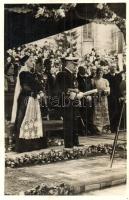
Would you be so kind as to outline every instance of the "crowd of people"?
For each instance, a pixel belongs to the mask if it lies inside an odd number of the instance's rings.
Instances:
[[[46,148],[46,139],[43,133],[42,124],[42,118],[46,117],[48,119],[61,119],[64,123],[64,137],[65,147],[68,148],[79,145],[78,137],[79,131],[85,135],[92,135],[96,134],[99,135],[106,131],[110,131],[113,133],[117,131],[118,124],[121,110],[121,102],[126,96],[126,65],[123,63],[123,70],[119,72],[118,59],[117,54],[113,55],[108,53],[102,56],[97,53],[94,48],[93,50],[82,58],[74,57],[71,55],[59,55],[58,50],[54,51],[49,48],[47,44],[42,48],[37,45],[30,44],[9,50],[8,49],[5,64],[5,91],[9,91],[9,84],[12,83],[15,85],[14,99],[11,122],[15,124],[13,130],[16,136],[16,151],[19,152],[28,151],[33,149]],[[88,95],[83,95],[87,92],[96,89],[98,90]]]
[[[46,62],[51,62],[51,70],[47,69],[47,71],[51,71],[52,76],[55,77],[59,71],[62,71],[63,64],[62,63],[62,58],[64,58],[68,56],[66,52],[66,55],[64,51],[63,55],[58,49],[59,48],[51,48],[51,47],[47,41],[46,40],[43,47],[41,47],[36,44],[31,44],[23,45],[19,47],[7,50],[5,53],[5,91],[9,90],[10,83],[13,83],[12,84],[16,82],[17,75],[20,68],[24,63],[24,59],[22,59],[25,55],[32,56],[33,58],[35,69],[36,71],[43,74],[44,73],[46,68],[49,68],[49,63]],[[91,75],[91,70],[94,70],[94,67],[99,68],[97,67],[102,67],[103,69],[104,74],[106,74],[109,70],[109,66],[113,63],[115,63],[117,67],[117,72],[119,72],[118,59],[117,54],[112,55],[112,54],[105,52],[105,54],[103,55],[99,55],[93,48],[90,53],[85,55],[81,58],[79,58],[79,65],[83,66],[87,68],[87,75]],[[48,60],[45,62],[43,61]]]

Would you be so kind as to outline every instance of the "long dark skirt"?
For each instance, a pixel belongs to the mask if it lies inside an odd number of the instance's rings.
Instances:
[[[25,115],[26,110],[29,97],[30,96],[26,96],[20,95],[18,99],[18,106],[16,118],[14,126],[15,142],[15,151],[21,153],[19,152],[24,152],[36,150],[44,148],[48,147],[47,146],[47,141],[46,137],[39,138],[33,139],[25,139],[19,138],[20,130],[21,125]]]

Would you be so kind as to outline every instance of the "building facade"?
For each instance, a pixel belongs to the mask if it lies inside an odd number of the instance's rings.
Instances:
[[[93,47],[99,54],[104,54],[108,52],[113,53],[122,53],[123,51],[124,46],[125,46],[123,34],[115,24],[102,24],[92,22],[81,27],[81,37],[82,44],[81,42],[82,52],[82,56],[90,52]]]

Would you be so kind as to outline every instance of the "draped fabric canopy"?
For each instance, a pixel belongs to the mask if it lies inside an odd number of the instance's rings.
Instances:
[[[27,4],[5,4],[5,29],[4,31],[5,35],[4,40],[5,38],[5,50],[11,48],[15,47],[47,37],[79,26],[89,23],[89,19],[90,19],[94,18],[94,14],[96,10],[95,4],[91,3],[93,4],[77,4],[76,8],[67,13],[66,17],[58,20],[47,18],[44,20],[40,18],[36,19],[31,11],[31,9],[28,9]],[[119,16],[123,18],[126,18],[126,4],[124,3],[111,3],[113,4],[108,4],[108,5],[112,11],[113,11]],[[58,7],[62,4],[44,4],[44,5],[49,7],[49,9],[54,8],[60,8]]]

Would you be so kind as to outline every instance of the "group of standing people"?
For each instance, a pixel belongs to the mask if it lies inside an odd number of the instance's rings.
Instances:
[[[123,74],[125,74],[125,65],[123,72],[116,73],[116,65],[111,65],[108,73],[104,74],[102,67],[97,68],[93,67],[91,75],[87,76],[86,68],[80,66],[77,73],[77,63],[75,62],[75,58],[66,58],[66,66],[64,70],[57,75],[56,81],[59,88],[59,93],[62,98],[62,93],[66,95],[65,101],[67,102],[68,91],[75,92],[76,94],[74,98],[69,100],[70,102],[69,104],[62,108],[62,112],[64,121],[64,129],[65,143],[65,147],[70,148],[74,146],[80,146],[78,138],[79,132],[78,122],[80,118],[84,126],[86,135],[98,135],[103,134],[104,130],[109,131],[109,130],[113,133],[117,131],[120,116],[121,108],[120,99],[123,95],[124,99],[126,95],[126,83],[125,76],[123,79]],[[98,91],[90,95],[84,95],[85,92],[91,91],[96,88]],[[122,94],[123,92],[124,89],[124,95]]]
[[[115,67],[111,68],[109,73],[103,77],[103,72],[102,68],[93,69],[93,70],[90,76],[86,76],[86,68],[82,67],[78,67],[78,59],[73,57],[65,57],[65,67],[63,67],[63,70],[58,73],[55,79],[51,76],[49,66],[47,66],[46,75],[51,83],[47,85],[51,90],[58,98],[58,104],[55,105],[55,109],[59,110],[63,119],[64,133],[64,140],[65,148],[71,148],[74,146],[79,146],[79,138],[78,140],[79,130],[78,122],[80,118],[86,130],[86,134],[98,134],[102,133],[104,127],[110,126],[112,132],[116,131],[117,126],[119,117],[117,112],[119,104],[119,95],[115,94],[120,90],[117,90],[120,85],[122,78],[121,74],[116,74],[114,70],[113,74],[111,69],[115,70]],[[43,83],[38,77],[37,74],[35,77],[34,65],[32,56],[26,56],[25,63],[21,68],[18,74],[15,91],[11,122],[14,123],[14,127],[13,131],[15,135],[15,151],[20,152],[29,151],[37,149],[46,148],[47,146],[47,140],[43,132],[42,115],[43,111],[40,104],[40,100],[45,98]],[[84,95],[84,93],[94,89],[97,89],[97,91],[91,95]]]
[[[92,87],[96,87],[98,90],[98,95],[93,97],[94,101],[93,109],[94,111],[93,119],[93,123],[102,133],[102,128],[103,128],[108,125],[112,133],[116,132],[120,115],[121,109],[121,105],[120,101],[121,97],[125,98],[126,94],[126,68],[125,64],[123,67],[123,71],[117,74],[117,69],[116,65],[112,64],[114,65],[109,66],[109,72],[106,74],[104,73],[102,68],[93,68],[92,74],[88,77],[84,79],[90,79],[92,83]]]

